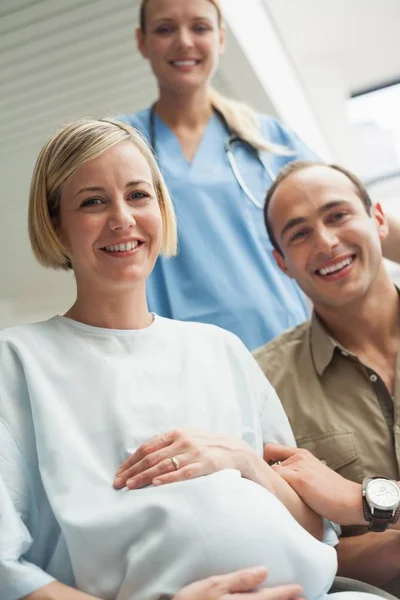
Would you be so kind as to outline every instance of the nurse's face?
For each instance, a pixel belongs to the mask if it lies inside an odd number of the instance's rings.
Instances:
[[[89,161],[74,173],[65,183],[62,190],[59,221],[56,226],[57,232],[72,263],[78,286],[92,283],[97,290],[102,284],[109,290],[111,286],[140,286],[144,288],[145,282],[152,270],[159,252],[162,234],[162,219],[149,165],[138,149],[129,140],[117,144],[96,158]]]
[[[218,65],[219,57],[223,50],[224,31],[219,25],[217,9],[209,0],[150,0],[146,6],[145,19],[146,29],[144,33],[138,29],[137,34],[138,47],[144,57],[149,60],[153,71],[159,83],[160,89],[170,89],[176,92],[185,93],[206,85],[212,77]]]

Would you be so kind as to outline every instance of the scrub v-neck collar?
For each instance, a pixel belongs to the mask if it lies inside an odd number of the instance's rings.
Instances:
[[[154,124],[155,144],[160,165],[163,171],[167,171],[176,175],[204,172],[209,172],[213,170],[213,163],[212,156],[216,150],[215,136],[223,126],[218,118],[214,113],[209,120],[206,126],[193,160],[189,161],[184,154],[179,140],[177,136],[161,118],[155,113]]]

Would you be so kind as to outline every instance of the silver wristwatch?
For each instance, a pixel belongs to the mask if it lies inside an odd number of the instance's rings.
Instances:
[[[364,518],[368,523],[368,529],[372,531],[379,532],[385,531],[389,525],[397,522],[400,512],[400,488],[397,482],[384,477],[367,477],[363,479],[362,494]]]

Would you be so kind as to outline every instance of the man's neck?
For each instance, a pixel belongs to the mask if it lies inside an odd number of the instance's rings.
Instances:
[[[353,303],[343,307],[335,308],[324,306],[315,306],[315,311],[322,322],[333,338],[345,348],[356,355],[368,353],[368,348],[374,347],[374,351],[384,353],[397,351],[400,341],[400,312],[399,293],[383,268],[362,298]]]

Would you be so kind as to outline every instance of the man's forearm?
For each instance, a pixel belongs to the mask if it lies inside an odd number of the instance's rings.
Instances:
[[[87,594],[74,589],[68,586],[66,586],[58,582],[53,582],[26,596],[25,596],[23,600],[101,600],[98,598]]]
[[[378,533],[370,532],[363,535],[347,537],[341,537],[339,543],[336,547],[338,558],[338,575],[363,581],[378,586],[384,585],[396,577],[400,575],[400,532],[390,530],[382,533]]]

